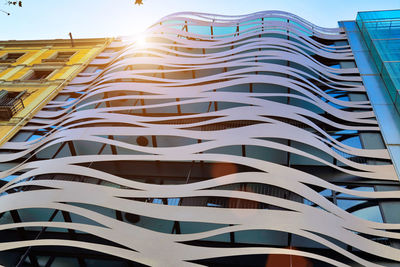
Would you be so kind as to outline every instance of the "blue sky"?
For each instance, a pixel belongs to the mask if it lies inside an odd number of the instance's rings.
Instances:
[[[320,26],[329,27],[337,27],[337,20],[354,20],[358,11],[396,9],[400,9],[400,0],[337,0],[333,1],[323,0],[166,0],[143,0],[144,5],[140,6],[134,5],[134,0],[23,0],[23,8],[0,4],[1,9],[10,12],[10,16],[0,12],[0,40],[48,39],[69,38],[67,33],[72,32],[74,38],[97,37],[111,37],[134,34],[142,32],[149,26],[154,23],[162,17],[171,13],[183,11],[192,11],[233,15],[250,13],[265,10],[281,10],[290,12],[300,16]],[[0,0],[2,4],[8,1]]]

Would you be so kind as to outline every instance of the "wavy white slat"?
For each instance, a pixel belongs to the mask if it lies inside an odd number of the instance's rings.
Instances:
[[[67,183],[71,188],[72,190],[78,190],[78,191],[77,191],[73,194],[67,192],[65,195],[70,197],[69,201],[76,202],[90,203],[98,205],[98,204],[102,203],[102,206],[117,207],[114,205],[118,205],[119,208],[122,205],[118,204],[112,203],[108,200],[104,199],[104,197],[108,194],[104,194],[104,190],[108,190],[112,188],[94,186],[96,188],[95,192],[101,189],[103,190],[99,191],[97,195],[101,198],[102,198],[102,200],[98,200],[94,199],[90,196],[88,198],[88,195],[83,193],[81,194],[80,195],[79,190],[80,190],[84,190],[82,192],[94,191],[92,187],[90,190],[86,189],[87,186],[91,186],[93,185],[82,185],[78,183],[74,183],[68,182]],[[51,161],[56,161],[59,163],[57,164],[46,164],[47,167],[48,165],[48,171],[47,169],[46,173],[50,172],[51,174],[51,168],[53,168],[55,172],[60,172],[60,170],[66,170],[67,173],[74,173],[73,169],[80,169],[86,171],[84,172],[77,172],[81,175],[92,175],[95,177],[102,177],[102,175],[96,174],[96,172],[87,168],[72,165],[68,167],[63,167],[58,164],[64,164],[66,162],[62,159],[58,159],[60,160],[53,160]],[[37,207],[31,201],[32,199],[36,199],[36,197],[39,201],[43,201],[43,197],[38,197],[28,196],[25,198],[17,196],[14,196],[17,194],[13,194],[8,196],[12,196],[15,197],[19,200],[12,200],[3,202],[4,204],[7,203],[14,205],[13,208],[19,208],[15,206],[18,202],[28,202],[27,205],[31,207]],[[287,181],[287,185],[292,186],[293,186],[294,182],[295,181],[290,181],[293,179],[287,179],[290,177],[299,177],[297,176],[293,176],[288,173],[282,174],[281,172],[280,177],[275,178],[277,179],[276,181],[272,181],[274,185],[275,183],[283,178]],[[168,191],[176,187],[177,186],[159,186],[144,184],[143,186],[142,184],[142,189],[149,188],[164,187],[169,190]],[[58,197],[60,193],[61,192],[57,191],[53,193],[50,192],[49,199],[50,200],[51,198],[51,202],[57,201],[57,199],[56,194]],[[183,190],[179,190],[177,187],[175,192],[171,192],[168,194],[172,195],[177,192],[182,195],[182,192],[186,192],[187,195],[194,195],[189,192],[191,191]],[[221,182],[215,179],[205,182],[201,182],[203,183],[207,183],[209,184],[205,186],[205,188],[211,185],[210,182],[216,185],[220,184]],[[179,216],[178,215],[178,219],[183,220],[187,220],[191,221],[194,219],[191,217],[186,217],[185,213],[186,214],[193,214],[189,212],[187,213],[185,212],[181,215],[189,219],[179,218]],[[48,181],[48,186],[52,187],[57,186],[57,182],[53,181]],[[34,194],[38,194],[45,193],[46,190],[41,192],[35,191],[27,192],[25,193]],[[358,221],[354,221],[354,226],[359,226],[355,228],[359,231],[360,225],[364,225],[366,223],[360,224],[356,222]],[[273,173],[271,168],[267,168],[271,173],[271,177],[275,177],[276,174],[277,176],[277,170]],[[373,193],[369,192],[359,192],[359,194],[364,195],[374,195]],[[273,203],[282,206],[282,204],[278,204],[283,200],[281,199],[277,199],[276,201],[271,203]],[[169,216],[173,216],[176,220],[177,219],[176,214],[175,212],[171,212],[170,211]],[[67,159],[70,164],[72,160],[76,162],[77,160],[79,163],[79,159],[74,158],[68,159]],[[31,164],[35,164],[39,166],[39,167],[43,164],[39,164],[34,162],[30,164],[29,168],[31,168],[34,166]],[[249,177],[246,177],[242,180],[249,181],[255,181],[257,180],[249,179]],[[258,166],[264,166],[264,170],[265,168],[263,161],[257,161],[259,162]],[[139,214],[144,214],[148,216],[154,216],[154,214],[151,214],[139,212]],[[138,183],[132,182],[134,181],[129,181],[129,182],[134,184],[138,189]],[[219,215],[211,220],[216,223],[215,219],[218,219]],[[288,171],[290,170],[291,172],[295,171],[295,170],[285,167]],[[318,193],[317,195],[313,190],[308,190],[313,192],[314,196],[316,195],[320,197]],[[253,164],[249,164],[250,160],[245,159],[247,160],[246,165],[251,165]],[[86,211],[83,213],[79,213],[84,216],[88,213]],[[160,196],[160,193],[153,194],[153,196]],[[132,159],[132,157],[126,156],[128,157],[123,157],[126,159]],[[124,179],[119,178],[125,183],[128,182]],[[157,211],[157,216],[155,217],[160,217],[159,211]],[[36,175],[39,173],[32,173],[29,175]],[[137,210],[128,210],[132,212],[137,212]],[[257,196],[256,199],[259,200],[261,196]],[[263,178],[261,178],[261,181],[267,181]],[[199,182],[193,185],[199,186]],[[346,191],[342,187],[342,189],[339,188],[339,190]],[[76,200],[76,194],[81,197],[77,198]],[[347,222],[351,222],[354,220],[347,220]],[[220,219],[224,219],[224,216],[221,216]],[[101,220],[97,220],[95,221],[102,222],[102,220]],[[312,181],[310,180],[306,182],[308,182],[312,183]],[[145,209],[149,208],[147,204]],[[88,161],[90,157],[86,157]],[[239,161],[241,157],[237,157]],[[197,215],[198,211],[196,208],[196,213]],[[66,201],[65,199],[63,200],[58,200],[61,201]],[[306,216],[311,219],[313,218],[308,216]],[[201,158],[207,158],[207,156],[203,157]],[[131,197],[132,196],[132,192],[130,192]],[[160,208],[164,210],[165,207]],[[99,161],[103,160],[104,159],[99,159]],[[232,177],[229,177],[230,181]],[[246,199],[250,199],[247,196]],[[324,199],[326,203],[328,201]],[[345,227],[349,229],[349,226]],[[379,229],[382,226],[378,226]],[[191,185],[185,185],[188,186],[193,186]],[[347,191],[353,191],[351,190],[346,190]],[[252,165],[257,166],[257,164]],[[297,172],[301,173],[302,172],[296,171]],[[301,206],[305,206],[300,204],[299,204]],[[258,163],[256,162],[252,161],[254,162],[253,163]],[[283,166],[281,166],[278,169],[279,169]],[[354,190],[352,193],[354,194]],[[161,218],[165,218],[167,217],[163,217]],[[397,225],[398,229],[399,225]],[[23,180],[23,177],[19,177],[22,178]],[[45,185],[45,182],[44,184],[41,185]],[[280,217],[281,215],[277,216]],[[115,195],[115,193],[112,194]],[[204,221],[204,219],[201,220]],[[291,201],[286,201],[289,202]],[[182,207],[177,207],[180,208]],[[393,235],[392,238],[394,237]]]
[[[29,207],[43,207],[42,201],[63,202],[72,203],[70,202],[85,203],[95,205],[101,204],[105,207],[119,207],[121,211],[136,213],[151,217],[157,217],[170,220],[175,219],[182,221],[187,221],[189,217],[186,215],[191,214],[190,221],[198,221],[218,223],[224,223],[226,220],[234,224],[245,225],[242,230],[257,229],[265,229],[292,232],[304,236],[308,236],[297,229],[303,229],[314,232],[319,232],[361,249],[368,247],[372,253],[382,255],[380,251],[384,246],[365,239],[353,234],[352,238],[348,237],[351,232],[347,230],[340,231],[338,227],[342,224],[337,217],[319,213],[326,213],[323,211],[308,207],[314,210],[309,214],[304,207],[298,211],[305,213],[304,216],[292,212],[272,211],[260,213],[258,211],[240,210],[236,212],[225,214],[227,209],[221,209],[218,216],[214,213],[210,211],[203,212],[203,208],[198,208],[178,207],[183,214],[182,216],[176,215],[175,207],[163,207],[162,205],[137,203],[130,201],[119,199],[110,199],[109,195],[102,192],[94,197],[86,197],[85,193],[88,189],[87,186],[80,186],[79,189],[68,182],[69,189],[64,187],[62,191],[42,190],[40,198],[35,197],[36,192],[31,192],[16,196],[13,194],[8,196],[7,203],[12,203],[12,208],[22,209],[24,201],[24,196],[28,199],[38,199],[38,201],[31,201],[27,203]],[[261,201],[272,197],[256,195],[252,198],[249,193],[241,192],[232,192],[213,190],[212,195],[217,196],[224,195],[232,197],[244,195],[246,199]],[[340,251],[362,264],[366,262],[331,243],[327,241],[319,242]],[[392,259],[399,260],[398,258],[393,256],[397,250],[393,248],[385,256]],[[323,223],[324,229],[319,225],[322,219],[317,222],[312,218],[311,214],[316,215],[324,219]],[[269,201],[265,203],[273,203],[285,207],[287,203],[281,203],[281,198],[274,201]],[[285,221],[289,221],[294,219],[297,223],[294,230],[293,225],[281,224]],[[202,193],[198,194],[191,192],[186,192],[188,196],[204,195],[208,195],[206,191]],[[260,218],[256,223],[248,223],[252,216]],[[136,244],[132,249],[141,251],[140,246]],[[316,236],[312,240],[319,240],[320,238]],[[97,217],[96,221],[102,223]],[[304,217],[309,219],[304,221]],[[77,195],[81,197],[76,198]]]

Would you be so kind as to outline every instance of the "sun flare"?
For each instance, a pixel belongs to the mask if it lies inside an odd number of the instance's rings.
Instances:
[[[146,39],[146,35],[144,34],[140,34],[136,36],[135,41],[134,41],[136,46],[141,48],[145,48],[147,45],[148,44]]]

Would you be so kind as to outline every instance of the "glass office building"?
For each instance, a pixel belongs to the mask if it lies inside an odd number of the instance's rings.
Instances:
[[[363,36],[367,46],[376,64],[378,72],[382,77],[389,92],[389,94],[395,104],[397,110],[400,110],[400,97],[399,99],[400,77],[400,10],[396,10],[392,11],[360,12],[357,17],[357,24]]]
[[[398,68],[399,45],[398,11],[360,12],[356,20],[339,22],[339,28],[322,28],[290,13],[275,11],[265,11],[241,16],[227,16],[199,13],[176,13],[159,20],[139,38],[117,37],[0,149],[1,190],[0,195],[0,264],[7,266],[359,266],[398,266],[400,262],[400,160],[400,134]]]

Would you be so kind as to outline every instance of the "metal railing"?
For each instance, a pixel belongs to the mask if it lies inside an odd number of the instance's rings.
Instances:
[[[16,96],[14,97],[9,97],[9,95],[7,94],[3,94],[3,97],[0,97],[0,120],[9,120],[18,112],[24,108],[24,104],[22,98],[22,97],[26,92],[26,90],[21,92]]]

